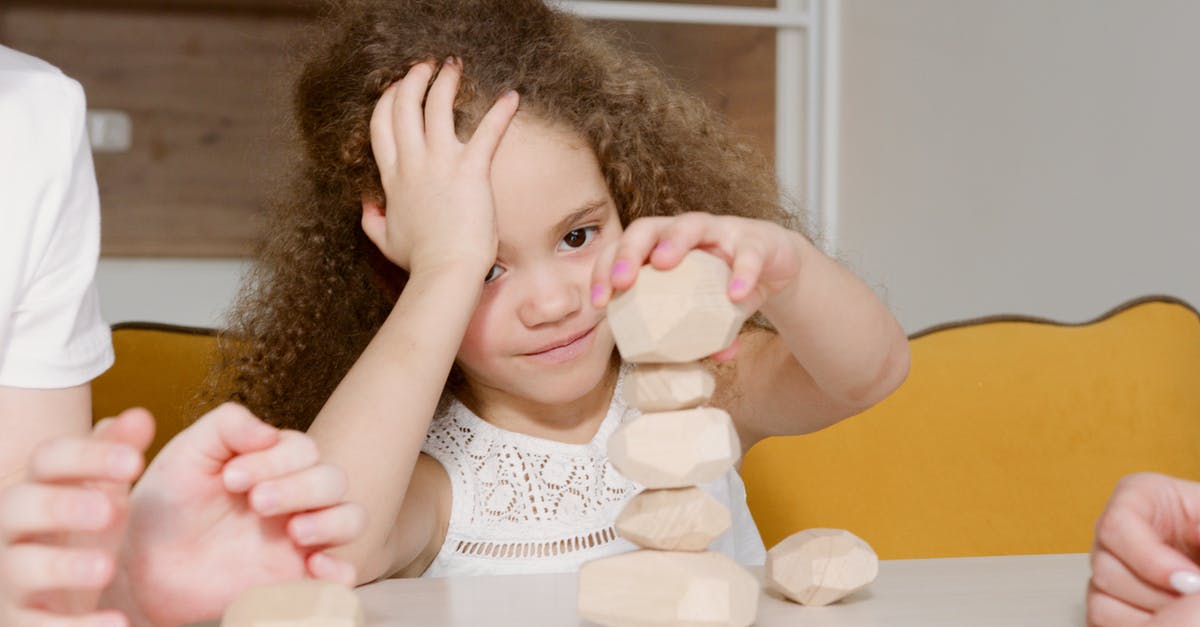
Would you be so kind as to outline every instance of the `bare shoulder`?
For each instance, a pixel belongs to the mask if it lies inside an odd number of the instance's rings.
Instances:
[[[393,561],[386,578],[418,577],[431,565],[444,543],[449,523],[452,501],[451,480],[442,464],[427,454],[421,453],[415,465],[408,492],[405,497],[392,534],[388,541]]]

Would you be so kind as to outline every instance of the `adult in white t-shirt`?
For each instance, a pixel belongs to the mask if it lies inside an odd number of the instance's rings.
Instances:
[[[109,367],[113,360],[110,330],[101,318],[94,283],[99,244],[99,212],[98,193],[85,125],[85,98],[81,86],[52,65],[28,55],[0,46],[0,489],[23,478],[28,457],[37,444],[55,436],[88,433],[91,423],[90,381]]]

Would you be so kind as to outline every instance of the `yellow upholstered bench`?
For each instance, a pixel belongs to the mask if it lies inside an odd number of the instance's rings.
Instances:
[[[797,530],[813,527],[845,527],[870,542],[882,559],[1087,551],[1090,547],[1094,522],[1120,475],[1148,470],[1200,478],[1200,316],[1193,308],[1172,299],[1148,299],[1128,304],[1090,324],[1064,325],[1043,321],[994,318],[941,327],[911,338],[912,366],[908,379],[894,395],[868,411],[815,434],[765,440],[749,452],[742,468],[751,508],[768,547]]]
[[[197,396],[210,370],[216,352],[216,338],[213,330],[161,324],[132,322],[114,325],[112,332],[115,356],[114,366],[93,382],[93,416],[98,419],[114,415],[127,408],[137,406],[148,408],[156,418],[156,434],[147,456],[148,461],[172,437],[198,417]]]

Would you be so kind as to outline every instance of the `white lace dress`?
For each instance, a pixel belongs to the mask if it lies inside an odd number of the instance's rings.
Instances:
[[[572,572],[589,560],[638,548],[615,534],[614,522],[626,503],[644,487],[620,475],[608,461],[606,441],[622,422],[639,414],[624,403],[620,386],[629,368],[622,367],[612,404],[595,437],[586,444],[561,443],[503,430],[484,421],[456,400],[446,401],[433,421],[422,450],[441,463],[452,480],[452,509],[445,542],[424,576],[516,574]],[[745,565],[763,564],[766,552],[746,503],[744,483],[734,469],[720,479],[701,487],[732,511],[732,527],[710,546]]]

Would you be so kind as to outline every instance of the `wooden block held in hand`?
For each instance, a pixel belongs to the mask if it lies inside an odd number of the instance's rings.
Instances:
[[[712,481],[720,477],[736,463],[741,454],[740,443],[732,421],[727,413],[717,408],[703,407],[693,409],[645,414],[621,426],[608,440],[609,458],[614,467],[626,477],[651,489],[687,487]]]
[[[580,570],[578,609],[582,618],[607,626],[710,626],[722,625],[741,627],[754,623],[760,591],[757,579],[727,556],[718,552],[680,553],[643,550],[587,562]]]
[[[702,551],[731,526],[731,515],[728,509],[710,495],[699,488],[693,487],[673,490],[647,490],[634,497],[621,512],[615,524],[618,534],[644,548],[669,551]]]
[[[697,407],[708,401],[712,396],[715,389],[715,379],[705,366],[698,362],[688,362],[680,364],[644,364],[637,366],[624,383],[624,396],[628,404],[644,412],[655,412]]]
[[[353,591],[340,584],[315,580],[299,580],[262,585],[251,589],[238,596],[227,608],[220,627],[364,627],[365,621],[360,599]]]
[[[706,252],[693,249],[676,267],[663,272],[647,265],[639,269],[637,279],[631,288],[614,296],[607,309],[607,317],[621,355],[627,362],[675,363],[699,360],[727,347],[732,343],[749,313],[730,301],[727,294],[731,270],[724,261]]]
[[[791,600],[805,605],[816,606],[829,604],[874,581],[878,573],[878,558],[866,542],[846,530],[815,528],[796,533],[782,541],[768,552],[765,569],[768,584]]]

